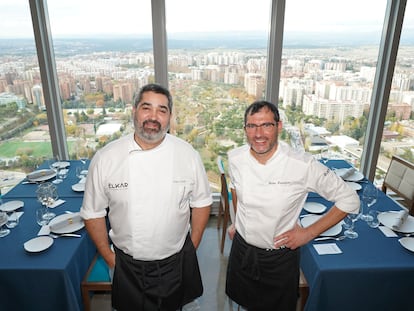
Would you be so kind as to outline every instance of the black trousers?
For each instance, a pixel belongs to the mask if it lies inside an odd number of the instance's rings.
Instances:
[[[115,248],[116,256],[116,262],[113,281],[112,292],[112,306],[118,311],[174,311],[198,297],[202,294],[203,290],[196,252],[196,251],[188,234],[184,246],[180,252],[162,260],[150,261],[145,261],[135,260],[130,256]]]
[[[261,249],[246,243],[239,233],[236,232],[232,245],[230,253],[227,272],[226,289],[226,294],[235,302],[251,311],[295,311],[298,297],[299,273],[299,269],[300,253],[299,249],[293,250],[288,249],[270,250]]]

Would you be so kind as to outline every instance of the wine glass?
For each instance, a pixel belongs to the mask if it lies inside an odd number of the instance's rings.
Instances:
[[[327,148],[322,148],[320,153],[320,158],[321,162],[325,165],[328,163],[330,155],[329,151],[329,147]]]
[[[52,183],[57,184],[62,182],[62,180],[58,179],[58,176],[57,176],[59,168],[59,163],[58,165],[59,160],[58,157],[52,157],[47,160],[48,167],[54,171],[56,175],[54,181],[53,179]]]
[[[378,196],[378,190],[374,185],[368,184],[367,185],[364,189],[362,195],[362,200],[364,204],[362,205],[361,214],[360,212],[361,216],[360,218],[365,221],[372,221],[372,215],[369,215],[369,209],[376,203]]]
[[[10,232],[10,229],[5,228],[5,224],[7,223],[8,219],[7,213],[2,211],[0,211],[0,238],[3,237],[7,236]]]
[[[36,191],[38,200],[47,210],[47,211],[44,215],[45,220],[50,220],[56,216],[56,214],[50,211],[49,206],[53,204],[57,199],[58,198],[56,186],[53,184],[48,182],[48,183],[39,184],[39,185]]]
[[[349,214],[345,217],[344,222],[345,225],[343,226],[347,229],[344,231],[344,235],[349,238],[352,239],[354,239],[358,237],[358,234],[354,229],[355,222],[359,219],[360,215],[360,214],[355,213],[357,214]]]

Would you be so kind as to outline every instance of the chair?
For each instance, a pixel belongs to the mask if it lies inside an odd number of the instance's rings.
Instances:
[[[306,279],[303,273],[302,269],[300,269],[299,288],[300,301],[300,305],[299,310],[303,311],[305,307],[306,302],[309,294],[309,287]]]
[[[221,175],[220,179],[221,181],[221,194],[220,198],[218,215],[217,228],[220,229],[221,225],[221,221],[223,221],[222,233],[221,237],[220,250],[223,254],[228,225],[230,218],[230,202],[228,189],[226,177],[222,160],[220,156],[217,158],[217,162]]]
[[[414,215],[414,164],[407,161],[397,156],[392,156],[392,158],[383,183],[382,187],[382,191],[386,194],[388,189],[395,193],[390,195],[392,198],[406,207],[411,215]]]
[[[112,289],[112,285],[109,273],[109,269],[106,263],[102,257],[97,253],[93,259],[81,284],[81,290],[84,307],[86,311],[90,311],[91,309],[90,300],[91,296],[91,292],[111,292]]]

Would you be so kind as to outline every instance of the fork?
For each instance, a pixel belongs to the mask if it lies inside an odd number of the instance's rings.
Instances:
[[[72,237],[79,238],[82,236],[79,234],[66,233],[62,234],[55,234],[51,233],[48,235],[54,239],[61,237]]]
[[[314,241],[318,241],[333,240],[340,241],[345,239],[347,237],[345,236],[341,236],[337,237],[322,237],[314,239]]]

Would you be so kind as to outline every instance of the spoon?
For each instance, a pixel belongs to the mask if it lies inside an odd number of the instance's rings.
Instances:
[[[341,236],[337,237],[322,237],[314,239],[314,241],[318,241],[333,240],[340,241],[345,239],[347,237],[345,236]]]

